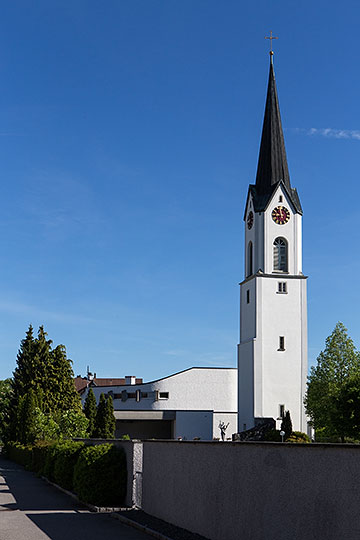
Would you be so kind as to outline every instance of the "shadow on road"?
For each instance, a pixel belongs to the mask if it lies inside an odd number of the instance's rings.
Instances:
[[[29,520],[49,538],[55,540],[70,540],[83,537],[89,540],[98,540],[108,537],[130,540],[145,540],[149,538],[147,535],[124,525],[106,515],[89,512],[86,508],[38,477],[33,473],[27,471],[12,462],[0,457],[0,482],[2,486],[0,493],[0,521],[2,516],[12,514],[10,519],[14,521],[24,513]],[[24,531],[24,538],[47,538],[39,532],[39,536]],[[12,536],[10,531],[9,540],[17,539],[20,537]],[[7,484],[8,489],[4,489]]]

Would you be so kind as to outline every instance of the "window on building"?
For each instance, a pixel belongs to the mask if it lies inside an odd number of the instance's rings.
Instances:
[[[136,401],[139,402],[140,402],[141,396],[141,392],[138,388],[136,391]]]
[[[250,291],[249,288],[246,292],[246,299],[248,305],[250,302]]]
[[[285,349],[285,337],[283,336],[279,336],[279,349],[277,350],[282,351],[286,350]]]
[[[279,404],[279,419],[283,419],[285,415],[285,405],[283,404]]]
[[[169,392],[160,392],[159,396],[161,400],[162,399],[168,399],[169,397]]]
[[[148,397],[148,393],[146,392],[141,392],[141,397],[143,398],[147,398]]]
[[[274,271],[284,272],[288,272],[288,268],[287,241],[283,238],[279,237],[274,240],[273,247],[273,267]]]
[[[287,282],[278,282],[278,293],[286,294],[287,292]]]
[[[136,397],[136,393],[134,392],[129,392],[127,395],[128,398],[131,399],[135,399]]]
[[[283,202],[283,197],[281,194],[279,197],[279,202]]]
[[[248,243],[247,270],[247,277],[251,276],[253,273],[253,245],[251,241]]]

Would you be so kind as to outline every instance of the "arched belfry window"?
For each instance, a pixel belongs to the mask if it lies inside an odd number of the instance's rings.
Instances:
[[[247,263],[247,277],[251,276],[253,273],[253,245],[251,241],[248,244]]]
[[[286,239],[279,237],[274,240],[273,247],[273,267],[274,271],[287,272],[288,270],[288,245]]]

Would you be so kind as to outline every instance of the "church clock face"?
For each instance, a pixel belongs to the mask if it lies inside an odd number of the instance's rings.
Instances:
[[[288,209],[284,206],[278,206],[273,209],[272,214],[272,218],[274,222],[280,225],[286,224],[289,221],[290,217],[290,213]]]
[[[250,211],[247,218],[247,226],[249,230],[252,228],[254,220],[254,216],[252,211]]]

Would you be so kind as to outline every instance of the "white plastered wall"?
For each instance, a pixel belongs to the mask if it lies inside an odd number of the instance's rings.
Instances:
[[[278,418],[280,403],[291,412],[294,430],[306,431],[306,422],[303,404],[307,372],[307,318],[306,281],[302,274],[302,216],[296,213],[283,187],[279,186],[275,192],[265,212],[254,214],[254,226],[249,230],[247,226],[247,215],[253,209],[250,195],[245,215],[245,273],[248,267],[247,257],[249,240],[253,243],[254,256],[253,269],[255,274],[259,269],[265,274],[248,279],[241,284],[240,314],[240,344],[238,349],[239,403],[239,430],[243,430],[245,423],[248,427],[249,417],[269,417]],[[273,272],[273,244],[276,237],[284,237],[288,245],[288,272]],[[286,206],[291,214],[287,224],[279,225],[272,220],[272,211],[277,206]],[[278,294],[278,281],[287,282],[287,294]],[[285,351],[278,351],[280,335],[285,337]],[[250,303],[247,303],[247,290],[250,290]]]

